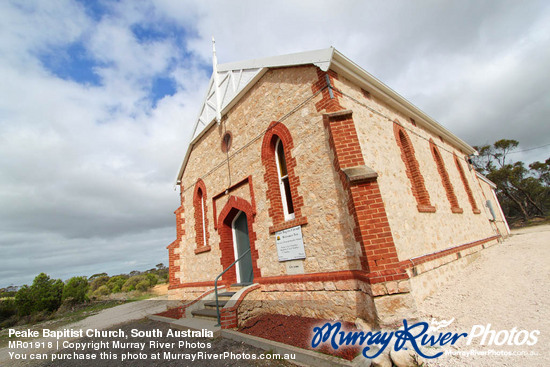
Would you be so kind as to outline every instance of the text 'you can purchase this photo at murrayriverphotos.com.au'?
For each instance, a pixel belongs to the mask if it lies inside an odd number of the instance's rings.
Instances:
[[[188,363],[203,361],[230,361],[293,360],[296,356],[290,353],[286,354],[267,353],[260,350],[246,346],[236,347],[217,339],[213,339],[213,332],[205,329],[196,331],[186,330],[178,330],[163,327],[149,330],[135,329],[126,330],[120,329],[100,330],[96,329],[30,330],[22,330],[8,329],[10,339],[8,349],[9,359],[13,362],[49,362],[51,366],[64,365],[78,365],[87,361],[86,365],[104,365],[110,362],[120,362],[139,361],[151,363],[158,361],[180,361]],[[142,323],[155,323],[151,321],[142,321]]]

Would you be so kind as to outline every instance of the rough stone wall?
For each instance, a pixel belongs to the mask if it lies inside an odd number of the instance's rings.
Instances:
[[[212,198],[216,198],[216,210],[217,216],[227,201],[227,195],[223,194],[228,187],[250,176],[255,198],[256,213],[253,225],[257,238],[254,245],[258,253],[257,265],[263,277],[286,275],[286,265],[278,261],[274,234],[270,234],[268,228],[274,224],[268,214],[269,202],[266,197],[267,185],[264,179],[265,168],[261,160],[262,133],[274,121],[281,121],[290,132],[295,143],[291,153],[296,162],[295,172],[299,180],[298,193],[304,200],[302,215],[307,218],[307,224],[302,226],[306,255],[303,265],[305,273],[326,272],[359,268],[358,246],[354,240],[346,207],[342,205],[342,190],[337,174],[333,172],[330,151],[323,126],[322,115],[314,107],[320,96],[313,98],[312,84],[318,80],[316,66],[273,69],[267,72],[227,114],[219,126],[215,125],[204,134],[193,148],[182,180],[183,196],[184,234],[175,251],[181,256],[174,264],[180,268],[175,275],[184,284],[188,283],[213,281],[216,275],[222,271],[219,233],[214,228],[217,219],[213,218]],[[206,192],[209,240],[211,250],[195,254],[196,240],[193,200],[194,185],[199,177],[203,180]],[[227,157],[220,147],[221,140],[226,130],[230,130],[232,135],[229,166],[224,161]],[[229,194],[250,201],[250,185],[246,183]]]
[[[412,294],[416,302],[420,302],[433,293],[440,287],[454,278],[457,272],[473,262],[480,255],[480,251],[488,247],[496,244],[498,240],[494,240],[485,244],[472,247],[461,251],[457,254],[448,255],[430,263],[421,264],[417,270],[419,274],[411,278],[410,282],[412,290]]]
[[[464,153],[445,142],[439,137],[416,125],[411,119],[382,102],[344,78],[340,77],[335,83],[335,87],[342,91],[343,97],[339,99],[342,106],[352,110],[366,165],[374,169],[378,174],[378,181],[400,261],[493,236],[495,232],[485,216],[473,212],[454,160],[453,153],[463,160]],[[434,213],[426,212],[419,212],[411,187],[411,183],[405,172],[405,164],[401,158],[401,152],[392,129],[395,121],[404,127],[414,147],[415,154],[431,203],[436,209]],[[430,138],[437,146],[461,208],[468,208],[461,213],[453,213],[430,147]],[[483,196],[474,173],[466,168],[465,173],[478,207],[484,202]],[[373,113],[365,105],[382,114]]]
[[[323,319],[341,320],[354,322],[358,316],[375,325],[377,316],[373,313],[374,307],[368,288],[364,283],[353,280],[343,281],[309,282],[293,284],[269,284],[261,286],[261,291],[252,292],[239,307],[238,314],[239,325],[244,324],[247,320],[264,314],[275,313]]]

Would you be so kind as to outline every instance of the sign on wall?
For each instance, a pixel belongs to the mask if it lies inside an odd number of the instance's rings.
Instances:
[[[286,273],[289,275],[303,274],[305,273],[303,264],[305,260],[295,260],[291,261],[287,261],[285,262],[286,268]]]
[[[302,235],[301,226],[297,226],[291,228],[276,232],[275,231],[277,249],[279,261],[286,261],[306,258],[303,240]]]

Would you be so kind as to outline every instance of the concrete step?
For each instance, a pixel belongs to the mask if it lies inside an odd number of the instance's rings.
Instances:
[[[206,309],[216,309],[216,304],[215,299],[214,301],[210,301],[205,303],[204,305]],[[219,300],[218,304],[219,304],[220,309],[224,307],[228,301],[226,300]]]
[[[218,294],[218,299],[221,300],[228,300],[237,292],[223,292]]]
[[[215,309],[199,309],[201,310],[198,310],[190,311],[194,318],[208,319],[217,321],[217,313]]]

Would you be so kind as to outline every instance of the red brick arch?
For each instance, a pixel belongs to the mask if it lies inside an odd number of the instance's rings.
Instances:
[[[417,202],[417,207],[419,212],[435,212],[436,208],[431,205],[429,194],[424,184],[424,179],[419,167],[418,162],[415,156],[414,148],[406,131],[396,122],[393,124],[396,141],[401,151],[401,157],[405,165],[406,173],[410,181],[413,195]]]
[[[467,194],[468,199],[471,205],[473,213],[476,214],[480,214],[481,212],[478,207],[467,179],[461,164],[460,163],[458,158],[454,152],[453,154],[454,160],[462,182],[465,190]]]
[[[450,179],[446,168],[443,159],[439,150],[431,138],[429,140],[430,148],[433,157],[444,188],[453,213],[463,213],[463,209],[459,206],[457,198],[454,191],[454,188]]]
[[[300,180],[295,171],[296,165],[296,159],[292,156],[291,151],[294,146],[292,137],[287,127],[282,122],[273,121],[270,125],[263,139],[261,154],[262,162],[265,168],[264,179],[268,187],[266,194],[270,205],[268,213],[272,220],[273,225],[270,229],[271,233],[281,229],[303,224],[307,223],[307,219],[302,216],[302,209],[304,202],[303,197],[299,195],[298,188],[300,184]],[[276,161],[275,158],[275,145],[278,137],[280,138],[283,145],[285,158],[290,185],[290,188],[294,210],[295,219],[285,222],[282,200],[279,186]]]
[[[204,252],[210,250],[209,239],[210,235],[208,229],[208,220],[207,193],[205,184],[202,179],[198,179],[194,187],[193,201],[195,225],[194,226],[196,235],[195,236],[196,247],[195,253],[199,253]],[[199,189],[202,195],[204,204],[204,223],[205,229],[203,234],[202,206],[199,194]],[[206,242],[203,237],[203,236],[204,232],[206,235]]]
[[[256,248],[255,243],[257,237],[253,227],[254,221],[254,210],[251,204],[244,199],[235,196],[231,196],[220,213],[218,220],[218,230],[220,237],[221,265],[224,270],[235,261],[233,240],[232,227],[231,229],[232,221],[241,210],[247,216],[248,230],[251,252],[254,279],[261,277],[261,273],[257,265],[258,256],[258,252]],[[235,266],[222,277],[222,284],[229,284],[235,283],[237,279],[236,275]]]

